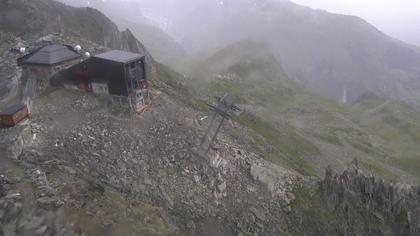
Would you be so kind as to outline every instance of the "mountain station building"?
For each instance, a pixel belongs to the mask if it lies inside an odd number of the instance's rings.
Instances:
[[[92,92],[99,95],[108,96],[114,100],[118,101],[122,104],[126,104],[133,110],[139,111],[147,106],[149,98],[145,56],[140,54],[117,50],[110,51],[95,55],[81,63],[79,63],[63,73],[64,80],[66,81],[64,86],[85,91]]]
[[[70,67],[75,64],[80,63],[80,60],[83,56],[77,52],[70,46],[64,45],[53,44],[40,47],[36,49],[25,55],[17,60],[18,65],[22,67],[23,71],[23,78],[30,78],[34,77],[36,80],[36,88],[37,92],[45,90],[50,84],[50,79],[57,73]]]
[[[34,46],[32,50],[17,59],[17,64],[22,68],[21,85],[22,94],[21,103],[23,104],[14,104],[5,112],[1,114],[3,126],[9,126],[17,124],[22,119],[27,117],[27,115],[31,113],[32,106],[32,102],[36,95],[45,92],[50,85],[53,77],[54,77],[62,71],[80,63],[82,59],[82,54],[78,53],[72,46],[57,44],[48,44],[44,45]],[[7,121],[7,125],[3,123]]]

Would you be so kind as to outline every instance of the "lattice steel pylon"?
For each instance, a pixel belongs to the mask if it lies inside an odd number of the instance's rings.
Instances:
[[[216,105],[212,105],[208,104],[208,105],[214,112],[211,118],[209,126],[206,132],[201,141],[199,149],[200,154],[207,155],[221,128],[225,120],[229,120],[234,112],[240,110],[238,107],[228,100],[228,94],[226,94],[222,97],[215,97],[218,101]]]

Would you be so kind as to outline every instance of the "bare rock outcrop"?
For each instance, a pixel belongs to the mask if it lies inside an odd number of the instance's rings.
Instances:
[[[7,129],[0,130],[0,135],[3,139],[0,139],[0,155],[3,157],[8,157],[12,159],[16,159],[21,154],[24,147],[31,144],[32,138],[31,131],[30,127],[26,125],[16,127]]]
[[[296,182],[298,182],[301,177],[296,174],[281,167],[270,163],[261,163],[259,164],[252,164],[250,168],[250,172],[253,179],[262,183],[268,190],[273,196],[277,196],[284,200],[288,203],[292,201],[291,196],[289,193],[292,192]]]
[[[331,168],[327,168],[325,180],[322,183],[322,194],[329,210],[334,212],[340,217],[342,222],[340,232],[343,235],[360,235],[366,232],[384,235],[420,235],[420,187],[386,182],[384,180],[364,174],[358,167],[354,166],[348,170],[341,174],[334,174]]]

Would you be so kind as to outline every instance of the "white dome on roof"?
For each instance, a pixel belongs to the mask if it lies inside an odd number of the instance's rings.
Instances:
[[[85,52],[84,55],[87,59],[88,58],[91,56],[89,52]]]
[[[82,49],[83,48],[79,45],[76,45],[74,48],[75,51],[80,52]]]
[[[23,54],[26,52],[26,48],[25,47],[21,47],[20,49],[19,47],[19,52]]]

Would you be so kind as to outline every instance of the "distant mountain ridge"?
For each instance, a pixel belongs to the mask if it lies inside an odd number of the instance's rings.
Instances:
[[[121,30],[130,29],[135,37],[142,41],[147,49],[153,56],[156,60],[162,63],[171,65],[175,63],[181,59],[187,57],[186,52],[183,47],[168,35],[161,29],[145,23],[136,23],[116,17],[111,16],[120,29]]]
[[[214,2],[197,1],[189,4],[184,8],[177,10],[178,14],[171,19],[172,27],[167,30],[178,37],[186,49],[192,52],[211,51],[216,51],[230,44],[243,40],[254,40],[263,41],[270,45],[273,53],[285,69],[290,79],[298,81],[313,91],[338,101],[342,101],[345,94],[349,103],[353,102],[359,96],[367,91],[371,91],[388,99],[405,101],[415,108],[420,109],[420,52],[412,46],[393,39],[384,34],[374,27],[358,17],[334,14],[297,5],[289,1],[253,1],[223,1],[224,5]],[[178,4],[187,3],[182,1]]]
[[[186,52],[182,46],[161,29],[153,22],[146,17],[142,15],[142,4],[137,1],[112,1],[92,0],[88,1],[84,0],[59,0],[59,1],[72,6],[79,7],[92,7],[101,11],[114,22],[121,30],[130,29],[134,36],[141,41],[157,61],[166,64],[170,64],[175,62],[186,56]]]
[[[115,24],[99,11],[92,8],[74,8],[52,0],[35,0],[31,1],[25,0],[17,0],[15,1],[4,1],[0,3],[0,30],[11,33],[18,37],[36,39],[43,36],[56,33],[65,35],[82,37],[105,47],[117,49],[123,49],[135,52],[143,53],[150,56],[143,45],[137,40],[129,30],[120,32]]]
[[[209,96],[228,93],[233,96],[245,111],[243,116],[237,117],[236,122],[252,129],[257,138],[260,134],[264,139],[260,142],[249,144],[249,148],[256,148],[264,157],[275,163],[292,168],[304,174],[315,173],[322,176],[326,167],[330,165],[335,169],[344,170],[346,164],[357,158],[363,167],[371,170],[385,178],[400,176],[402,171],[418,176],[419,158],[419,148],[417,144],[420,139],[419,113],[403,102],[392,101],[369,91],[362,94],[351,104],[341,105],[307,90],[303,85],[289,79],[280,62],[275,58],[270,47],[263,42],[242,41],[229,45],[210,56],[204,57],[194,66],[195,70],[191,72],[193,78],[185,83],[200,96]],[[274,144],[274,148],[267,148],[266,144]],[[408,176],[404,175],[403,180],[408,180]],[[264,144],[258,147],[258,143]]]

